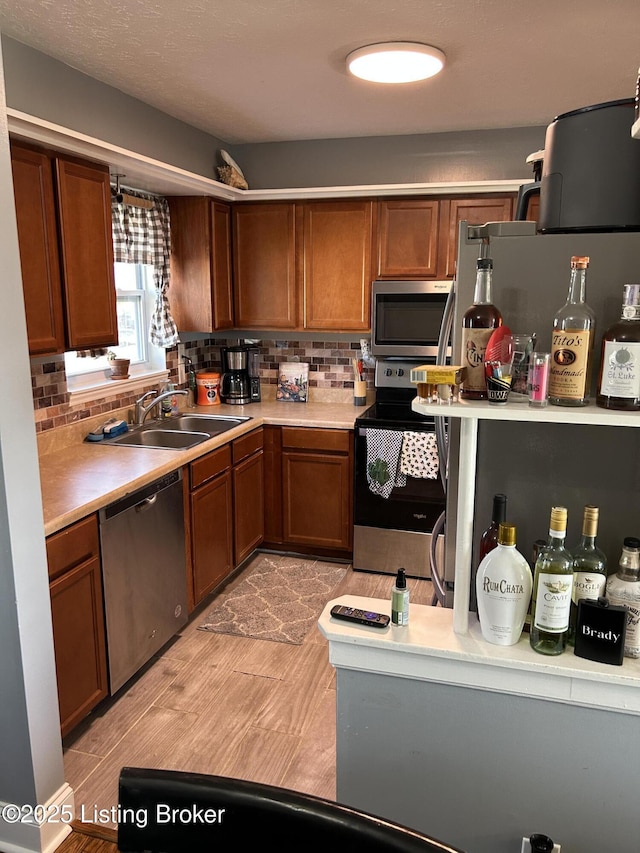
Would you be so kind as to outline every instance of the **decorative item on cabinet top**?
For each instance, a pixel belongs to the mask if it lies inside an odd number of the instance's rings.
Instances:
[[[241,189],[248,189],[249,187],[245,177],[242,171],[234,159],[224,149],[220,149],[220,155],[226,165],[217,167],[217,171],[221,182],[233,187]]]

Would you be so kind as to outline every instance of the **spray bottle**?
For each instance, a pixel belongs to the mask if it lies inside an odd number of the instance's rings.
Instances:
[[[392,589],[392,600],[391,604],[392,616],[392,624],[402,626],[407,625],[409,620],[409,589],[407,588],[405,570],[401,567],[397,572],[396,582]]]

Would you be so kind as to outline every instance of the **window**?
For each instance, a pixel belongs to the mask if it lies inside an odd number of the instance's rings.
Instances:
[[[160,372],[166,371],[165,349],[149,343],[149,325],[156,298],[153,266],[148,264],[135,264],[116,262],[114,266],[116,289],[116,302],[119,343],[110,350],[119,357],[131,359],[130,377],[149,378]],[[106,355],[97,357],[83,356],[75,352],[66,352],[65,357],[68,390],[72,393],[102,386],[118,386],[109,379],[109,363]]]

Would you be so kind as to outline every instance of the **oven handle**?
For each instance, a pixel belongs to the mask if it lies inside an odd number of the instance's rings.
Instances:
[[[444,607],[445,603],[446,592],[443,579],[440,574],[437,564],[436,552],[438,537],[444,528],[446,514],[444,510],[435,522],[431,535],[431,539],[429,553],[429,557],[431,580],[435,589],[432,601],[432,606],[436,606],[439,602]]]

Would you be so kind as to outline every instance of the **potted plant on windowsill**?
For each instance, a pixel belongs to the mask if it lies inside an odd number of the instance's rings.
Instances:
[[[113,380],[124,380],[129,378],[130,359],[117,357],[113,351],[110,351],[106,354],[111,372],[110,377]]]

